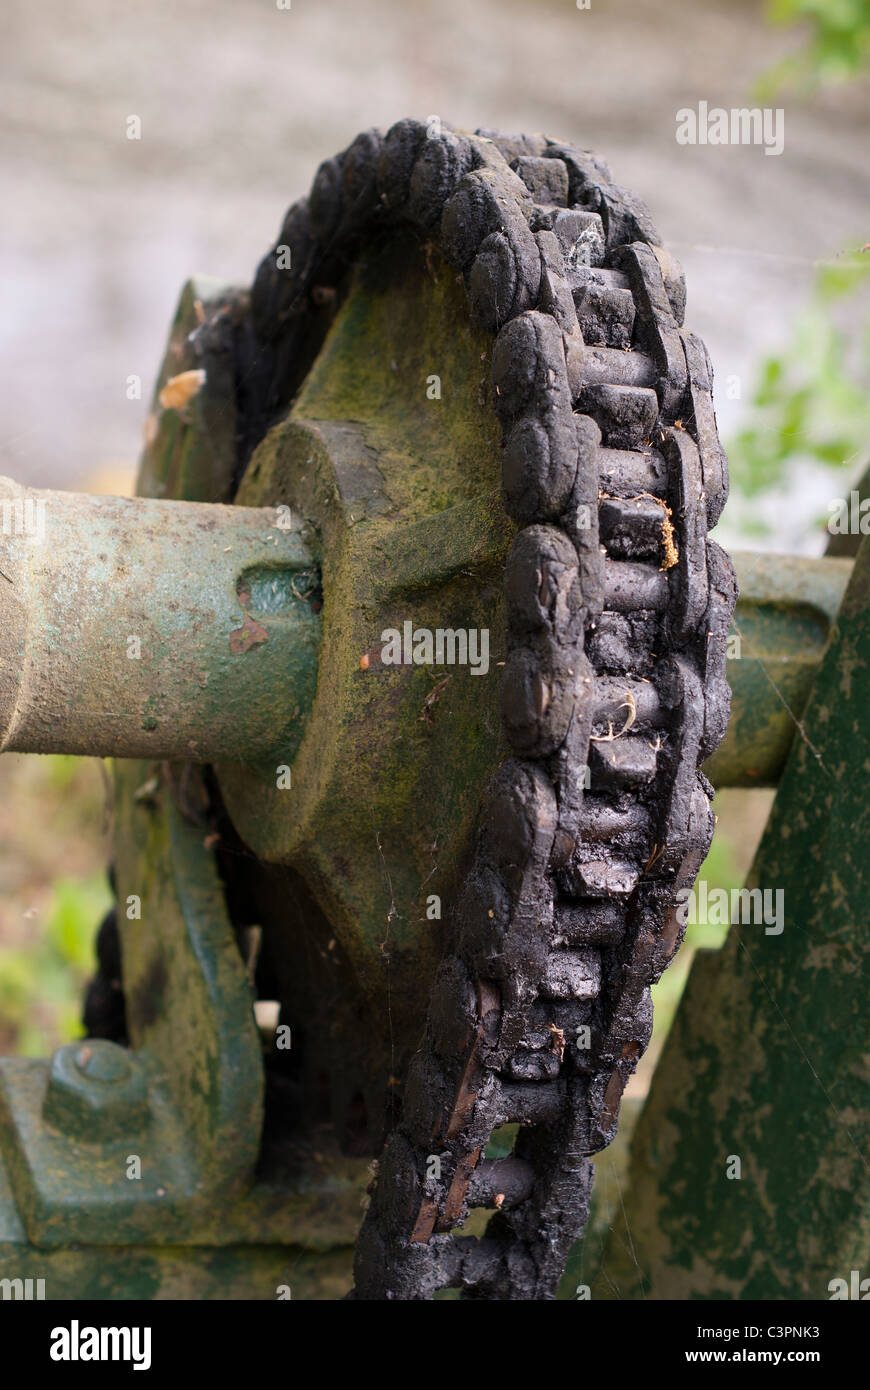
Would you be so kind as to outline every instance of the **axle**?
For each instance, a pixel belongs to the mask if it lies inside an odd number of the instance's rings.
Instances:
[[[0,746],[4,751],[247,762],[291,759],[314,695],[321,632],[319,576],[305,528],[287,510],[28,489],[0,478]],[[745,552],[733,556],[741,591],[729,651],[733,701],[730,733],[709,769],[717,785],[773,785],[777,780],[853,562]]]
[[[3,750],[206,761],[218,758],[251,762],[271,755],[291,757],[314,690],[319,629],[319,577],[305,537],[284,510],[23,489],[9,479],[0,479],[0,746]]]

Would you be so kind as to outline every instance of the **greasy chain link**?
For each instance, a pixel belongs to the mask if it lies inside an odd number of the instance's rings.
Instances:
[[[724,644],[737,590],[729,559],[707,536],[727,498],[727,467],[713,416],[711,367],[703,343],[682,329],[686,287],[679,266],[661,246],[645,205],[616,184],[598,157],[536,136],[464,135],[404,119],[383,136],[370,130],[319,168],[309,197],[289,209],[276,247],[260,264],[251,296],[252,351],[269,369],[245,402],[254,443],[292,391],[294,361],[318,295],[379,229],[409,223],[463,274],[475,318],[495,335],[490,390],[504,432],[503,498],[519,527],[507,564],[508,653],[500,695],[504,735],[511,751],[485,791],[473,862],[454,904],[452,948],[435,973],[424,1042],[411,1061],[401,1118],[387,1141],[355,1251],[356,1299],[424,1299],[450,1285],[477,1299],[549,1299],[587,1219],[593,1155],[614,1137],[622,1092],[650,1038],[651,988],[675,953],[685,931],[674,908],[677,890],[691,885],[711,843],[711,787],[699,768],[723,737],[729,713]],[[504,1160],[484,1157],[494,1129],[519,1124],[514,1153]],[[495,1210],[481,1239],[450,1235],[475,1206]],[[279,268],[280,246],[291,247],[292,268]]]

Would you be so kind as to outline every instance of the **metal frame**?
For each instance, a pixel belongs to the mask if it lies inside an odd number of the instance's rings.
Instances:
[[[867,867],[853,831],[866,834],[870,550],[856,560],[736,555],[740,591],[729,674],[735,695],[731,729],[709,770],[717,785],[781,785],[750,883],[788,887],[791,926],[777,946],[734,930],[718,962],[699,958],[636,1136],[627,1217],[647,1296],[823,1296],[813,1291],[828,1265],[858,1259],[859,1234],[848,1226],[855,1202],[836,1195],[863,1178],[849,1156],[848,1127],[826,1126],[824,1103],[794,1104],[813,1057],[831,1060],[823,1091],[841,1107],[860,1105],[857,1044],[841,1030],[856,1008]],[[171,776],[155,774],[154,762],[128,761],[117,769],[116,863],[130,1050],[94,1041],[64,1047],[50,1061],[0,1060],[0,1278],[45,1278],[49,1297],[272,1297],[285,1286],[297,1297],[337,1297],[346,1289],[368,1166],[325,1143],[275,1177],[258,1169],[264,1114],[262,1044],[254,1021],[249,973],[237,944],[215,855],[180,808]],[[193,743],[198,761],[215,760],[234,820],[262,857],[279,861],[297,836],[262,789],[283,749],[291,759],[300,734],[292,719],[311,709],[317,621],[308,589],[262,620],[270,640],[249,644],[236,664],[207,655],[216,642],[200,643],[196,658],[212,679],[192,687],[183,728],[158,756],[178,756]],[[346,408],[315,380],[308,393],[318,425],[292,424],[240,499],[252,509],[218,507],[228,546],[246,546],[207,593],[188,576],[227,552],[211,539],[198,560],[180,539],[185,502],[127,503],[175,512],[181,529],[160,553],[195,609],[212,605],[215,631],[247,619],[238,577],[263,566],[265,511],[317,450],[331,483],[331,514],[309,489],[304,510],[319,517],[314,533],[281,538],[285,576],[310,572],[312,559],[370,577],[380,562],[360,549],[352,527],[361,507],[378,514],[378,466],[341,424]],[[497,571],[510,539],[482,496],[456,499],[450,522],[383,527],[376,545],[393,556],[396,574],[344,595],[371,625],[397,588],[424,613],[433,587]],[[217,380],[183,411],[154,409],[139,490],[201,501],[230,484],[232,422]],[[366,963],[379,948],[384,888],[378,866],[356,877],[318,849],[322,898],[344,922],[343,945],[363,981],[377,989]],[[726,1154],[740,1151],[780,1194],[789,1187],[789,1146],[800,1146],[839,1235],[827,1249],[810,1248],[798,1216],[808,1198],[780,1196],[781,1224],[720,1177]],[[338,744],[327,754],[333,793],[303,820],[310,851],[341,790],[341,770],[391,716],[382,691],[349,736],[359,697],[334,698]],[[185,286],[155,398],[171,376],[202,302],[233,304],[233,292],[206,281]],[[118,511],[74,498],[68,515],[93,532],[73,570],[83,584],[103,520],[123,545]],[[617,1232],[606,1254],[600,1296],[638,1294]],[[85,709],[55,727],[52,747],[107,753],[105,725],[92,720],[87,747],[74,743]],[[230,743],[250,716],[259,718],[259,766],[233,764]],[[363,648],[361,625],[337,637],[331,672]],[[142,580],[111,609],[121,628],[148,598]],[[735,1247],[765,1231],[764,1271]],[[16,610],[17,633],[45,632],[48,618]],[[261,688],[282,691],[280,706],[250,690],[251,646]],[[30,584],[30,607],[64,581],[58,565],[48,585]],[[120,748],[130,758],[144,751],[140,721]],[[412,813],[419,777],[394,810],[399,824]],[[377,308],[377,283],[359,302],[355,324]],[[360,350],[351,336],[331,346],[331,372],[338,356]],[[114,677],[109,668],[89,696],[96,709]],[[86,605],[90,646],[106,616]],[[420,701],[416,687],[403,693],[402,720]],[[800,1251],[804,1274],[788,1276],[789,1251]],[[704,1248],[722,1254],[692,1265],[702,1230]],[[825,1008],[842,1022],[833,1039],[826,1035]],[[9,746],[39,747],[38,723],[30,736]],[[272,716],[287,727],[268,747]],[[405,309],[416,314],[410,274]],[[328,604],[322,621],[341,627]],[[819,877],[807,894],[808,865]],[[402,924],[409,947],[417,929]]]

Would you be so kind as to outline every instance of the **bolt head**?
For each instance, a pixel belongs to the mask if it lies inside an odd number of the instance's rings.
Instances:
[[[51,1059],[48,1084],[43,1105],[43,1117],[46,1122],[81,1142],[100,1142],[137,1134],[147,1125],[149,1117],[147,1083],[141,1063],[134,1053],[106,1040],[89,1039],[59,1048]]]
[[[80,1045],[74,1059],[77,1070],[90,1080],[107,1083],[116,1083],[128,1079],[131,1073],[130,1063],[123,1050],[116,1045],[100,1040],[96,1040]]]

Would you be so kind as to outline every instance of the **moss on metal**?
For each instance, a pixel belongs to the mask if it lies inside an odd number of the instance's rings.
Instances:
[[[740,595],[729,639],[728,679],[732,689],[731,719],[724,740],[704,769],[715,786],[777,786],[795,735],[795,722],[803,712],[852,569],[850,559],[821,559],[737,551],[733,557]]]
[[[594,1296],[605,1298],[826,1299],[831,1279],[870,1274],[870,1182],[866,1158],[870,1136],[870,1028],[866,1006],[870,926],[870,807],[866,793],[870,754],[870,541],[864,541],[793,748],[747,886],[785,895],[782,934],[768,933],[763,925],[733,924],[722,952],[699,952],[633,1141],[630,1187],[602,1261]]]
[[[223,763],[218,769],[222,793],[237,830],[261,858],[294,866],[310,882],[381,1029],[405,1047],[416,1031],[445,926],[426,907],[431,895],[444,899],[473,829],[479,791],[499,758],[497,692],[504,641],[503,571],[514,529],[501,507],[499,433],[487,395],[490,337],[471,325],[462,281],[434,250],[402,239],[373,252],[360,264],[315,365],[287,419],[272,430],[251,460],[236,500],[245,505],[288,504],[313,524],[323,576],[323,642],[316,697],[288,789],[276,787],[275,767],[255,771]],[[487,629],[490,641],[488,674],[474,676],[468,666],[387,665],[381,662],[382,634],[407,622],[415,629]]]
[[[348,1020],[361,1003],[386,1065],[412,1043],[446,924],[426,907],[433,894],[446,902],[475,821],[478,791],[500,755],[496,689],[504,632],[502,577],[513,528],[500,506],[498,429],[487,399],[489,338],[471,325],[462,283],[434,250],[399,239],[362,261],[299,398],[253,456],[237,500],[253,505],[286,503],[315,526],[314,545],[324,578],[324,643],[314,712],[288,788],[277,788],[275,760],[218,769],[233,821],[260,858],[294,868],[309,883],[358,989],[333,1024],[352,1049]],[[302,1298],[335,1296],[346,1289],[366,1165],[322,1144],[298,1157],[272,1182],[254,1176],[262,1121],[262,1065],[248,988],[211,850],[183,819],[164,777],[145,763],[116,765],[119,895],[141,897],[142,918],[121,919],[131,1038],[149,1081],[150,1135],[96,1146],[81,1133],[73,1143],[47,1132],[40,1113],[47,1064],[29,1062],[7,1072],[6,1156],[19,1198],[14,1202],[0,1162],[0,1277],[51,1277],[48,1297],[273,1297],[282,1283]],[[632,1241],[608,1251],[604,1288],[727,1297],[790,1286],[788,1274],[769,1275],[767,1250],[798,1249],[804,1271],[855,1258],[861,1236],[849,1227],[850,1184],[857,1180],[840,1129],[820,1130],[816,1095],[779,1126],[765,1049],[781,1050],[784,1081],[809,1086],[800,1049],[767,1008],[769,949],[731,935],[735,982],[726,986],[699,962],[692,998],[667,1055],[684,1039],[688,1057],[669,1062],[681,1099],[652,1106],[635,1148],[637,1202],[629,1206]],[[731,667],[741,721],[711,770],[720,780],[775,781],[794,733],[793,714],[802,709],[849,567],[799,565],[777,575],[746,560],[738,625],[748,647]],[[206,381],[182,409],[164,408],[158,398],[167,381],[200,361],[188,337],[206,311],[218,306],[229,329],[246,297],[201,280],[185,286],[148,422],[139,493],[193,500],[229,500],[237,458],[230,358],[212,344]],[[461,667],[384,666],[381,631],[407,622],[421,628],[489,629],[489,674],[477,677]],[[832,914],[818,923],[806,996],[846,1025],[855,998],[837,975],[854,964]],[[778,827],[795,861],[770,861],[800,895],[805,856],[821,853],[820,872],[855,869],[804,810]],[[807,1133],[798,1173],[838,1233],[826,1258],[811,1249],[787,1196],[790,1151]],[[745,1148],[758,1191],[719,1178],[718,1155],[697,1136]],[[689,1169],[673,1173],[666,1190],[644,1198],[644,1164],[673,1161],[679,1143],[689,1145]],[[807,1033],[833,1067],[859,1068],[852,1041],[818,1036]],[[797,1009],[794,977],[809,967],[783,953],[773,983]],[[144,1187],[121,1176],[122,1157],[141,1148],[150,1168]],[[748,1069],[747,1090],[735,1099],[728,1089],[737,1064]],[[799,770],[791,799],[818,769],[810,761]],[[276,729],[286,714],[286,691],[274,690]],[[836,835],[847,836],[848,810],[840,809]],[[821,709],[816,742],[829,737]],[[37,1252],[29,1238],[60,1247]]]

